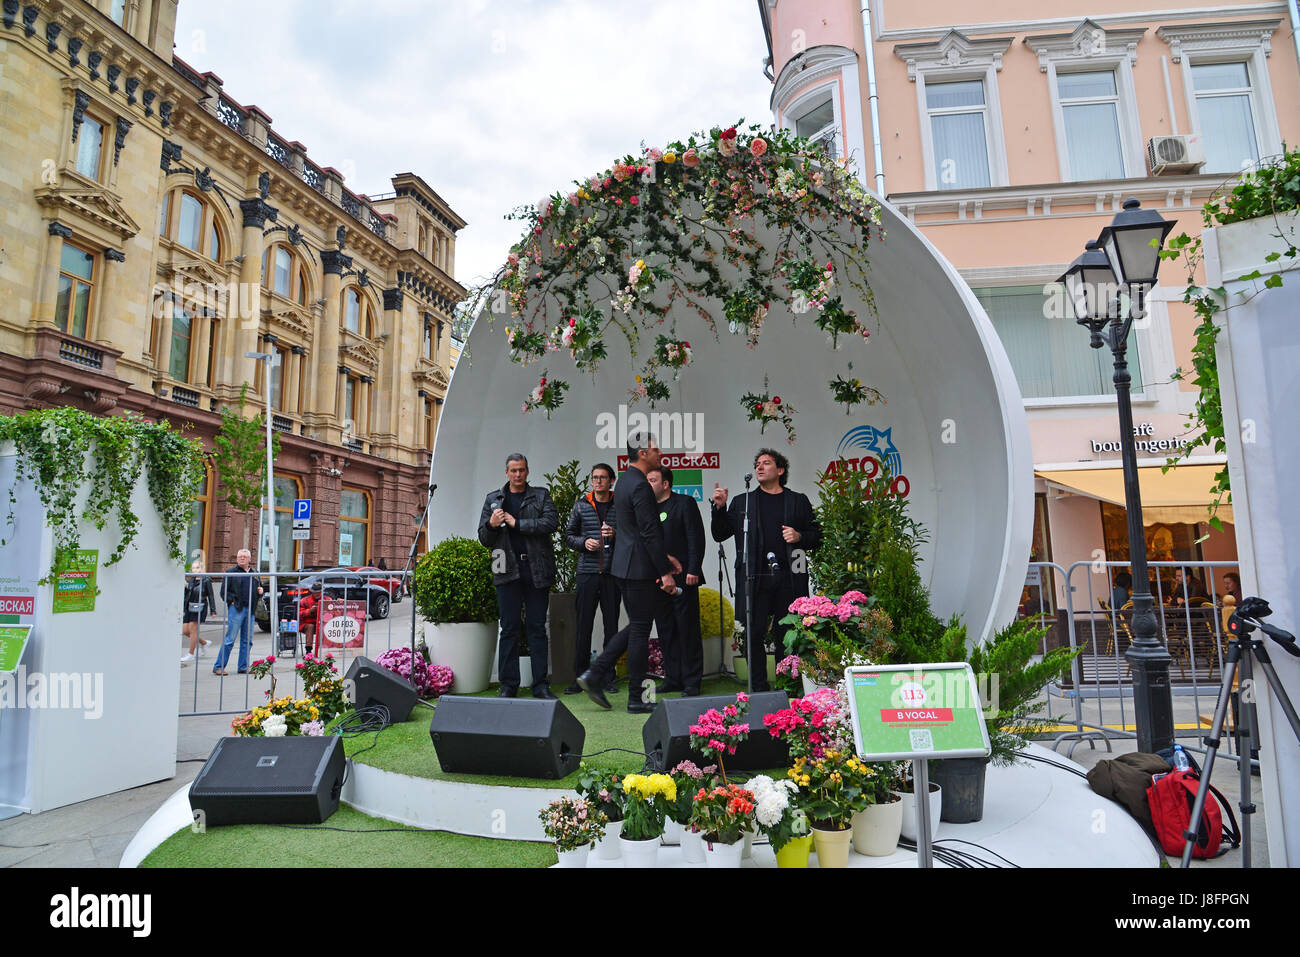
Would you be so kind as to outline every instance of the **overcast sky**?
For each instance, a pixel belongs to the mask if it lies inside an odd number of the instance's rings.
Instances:
[[[622,154],[740,118],[770,124],[770,84],[761,73],[766,47],[755,0],[445,0],[367,0],[363,3],[304,0],[180,0],[175,52],[199,71],[219,74],[231,99],[266,111],[280,136],[304,143],[313,162],[341,170],[350,189],[374,195],[391,191],[390,176],[407,170],[422,176],[469,224],[458,236],[456,278],[466,286],[494,271],[520,232],[519,224],[502,220],[504,213],[602,169]]]

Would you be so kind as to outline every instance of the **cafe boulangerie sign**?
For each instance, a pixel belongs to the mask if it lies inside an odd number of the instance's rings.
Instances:
[[[1162,453],[1175,453],[1190,444],[1190,438],[1180,435],[1167,438],[1156,438],[1155,427],[1150,423],[1139,423],[1132,428],[1137,452]],[[1119,454],[1123,450],[1119,439],[1089,439],[1088,441],[1092,452],[1096,454],[1107,453]]]

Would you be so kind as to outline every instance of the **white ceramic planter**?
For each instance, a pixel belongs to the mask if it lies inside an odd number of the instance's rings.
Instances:
[[[742,860],[748,860],[752,859],[752,854],[753,842],[757,836],[757,832],[752,830],[746,830],[743,835]]]
[[[1293,210],[1273,216],[1268,216],[1212,228],[1217,241],[1218,266],[1224,280],[1234,280],[1257,269],[1264,275],[1282,271],[1295,262],[1284,257],[1271,263],[1265,258],[1271,253],[1285,250],[1288,243],[1300,245],[1300,211]]]
[[[716,843],[704,842],[703,846],[705,860],[708,867],[713,868],[739,868],[742,859],[743,847],[743,841],[738,841],[731,845]]]
[[[592,845],[588,844],[571,851],[557,851],[558,861],[558,866],[562,868],[586,868]]]
[[[452,694],[471,694],[483,691],[489,687],[492,664],[497,641],[497,626],[493,623],[447,623],[435,624],[426,622],[424,627],[425,641],[429,648],[431,663],[451,667],[454,675]]]
[[[661,845],[658,837],[648,840],[631,840],[624,837],[620,834],[619,841],[625,868],[653,868],[657,867],[659,849]]]
[[[665,818],[665,829],[662,839],[662,843],[666,845],[677,845],[682,844],[685,831],[684,826],[675,822],[670,818]]]
[[[899,799],[886,804],[876,804],[854,815],[852,822],[852,843],[855,851],[866,856],[882,857],[894,854],[901,833],[904,801]]]
[[[683,862],[696,865],[706,863],[703,840],[700,833],[686,828],[682,833],[681,845]]]
[[[905,839],[913,842],[917,841],[918,830],[917,809],[914,793],[902,793],[902,815],[901,836]],[[930,818],[931,840],[935,837],[940,827],[940,819],[942,807],[942,791],[940,786],[930,782]]]
[[[596,857],[601,860],[611,861],[621,859],[621,849],[620,845],[622,821],[609,821],[605,826],[605,838],[597,844]]]

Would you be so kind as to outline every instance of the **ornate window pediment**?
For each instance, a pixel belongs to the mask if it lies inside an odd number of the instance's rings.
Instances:
[[[141,227],[127,212],[117,196],[104,187],[94,185],[65,173],[62,183],[57,186],[37,188],[35,198],[39,206],[54,213],[50,218],[75,224],[90,233],[105,232],[113,237],[113,246],[136,235]]]
[[[1157,35],[1169,45],[1171,58],[1174,63],[1181,63],[1185,55],[1194,55],[1203,53],[1218,54],[1229,52],[1252,52],[1259,48],[1267,58],[1271,53],[1271,36],[1283,24],[1280,19],[1230,23],[1200,23],[1183,26],[1163,26],[1157,29]]]
[[[966,67],[992,67],[999,72],[1002,68],[1002,58],[1012,41],[1011,37],[971,39],[955,29],[950,31],[934,42],[902,44],[895,46],[894,53],[907,64],[908,80],[915,82],[919,72],[930,70],[950,70]]]
[[[417,361],[412,374],[415,382],[419,385],[444,396],[450,382],[443,368],[432,361],[421,358]]]
[[[1047,72],[1049,62],[1087,61],[1094,58],[1121,55],[1127,56],[1131,66],[1136,64],[1138,42],[1146,32],[1146,28],[1106,29],[1090,19],[1085,18],[1072,32],[1063,34],[1026,36],[1024,42],[1038,56],[1040,72]]]

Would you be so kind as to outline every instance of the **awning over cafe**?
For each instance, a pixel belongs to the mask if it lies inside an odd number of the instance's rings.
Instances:
[[[1159,467],[1139,467],[1138,472],[1144,524],[1159,522],[1192,524],[1208,522],[1209,515],[1207,506],[1214,499],[1210,491],[1215,483],[1214,476],[1222,466],[1217,464],[1183,464],[1165,472]],[[1114,467],[1102,468],[1036,471],[1036,475],[1046,481],[1049,486],[1114,504],[1123,507],[1125,503],[1123,471],[1118,464]],[[1221,504],[1216,513],[1224,523],[1233,523],[1232,505]]]

